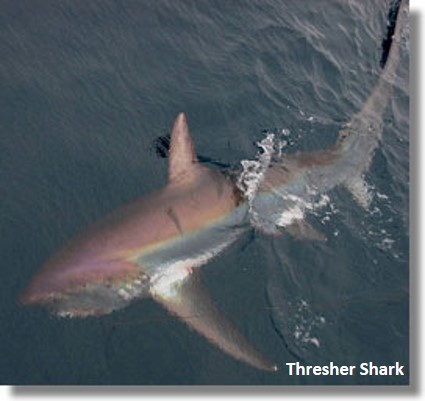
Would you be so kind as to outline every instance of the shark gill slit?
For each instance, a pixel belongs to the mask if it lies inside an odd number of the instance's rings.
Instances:
[[[167,210],[167,214],[170,218],[176,227],[182,237],[184,233],[181,226],[180,221],[177,215],[172,207],[169,207]]]

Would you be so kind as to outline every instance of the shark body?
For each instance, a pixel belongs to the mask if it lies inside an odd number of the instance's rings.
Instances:
[[[364,192],[363,174],[367,171],[382,134],[382,116],[389,100],[398,62],[401,24],[398,20],[387,63],[376,86],[363,107],[341,131],[338,140],[331,148],[321,151],[283,156],[273,162],[265,173],[254,198],[249,203],[233,180],[219,172],[208,168],[198,162],[185,115],[181,112],[175,120],[171,136],[168,184],[163,189],[141,197],[111,213],[68,242],[64,248],[52,256],[34,277],[21,296],[22,303],[46,306],[56,315],[74,317],[106,314],[126,306],[135,299],[151,297],[229,355],[257,368],[272,371],[277,369],[276,365],[260,354],[220,312],[202,288],[199,277],[198,269],[239,238],[241,234],[252,228],[252,214],[256,215],[261,231],[274,233],[283,226],[289,230],[296,228],[298,233],[311,238],[320,239],[320,235],[302,222],[306,201],[341,184],[346,186],[365,207],[364,200],[359,194]],[[294,208],[302,211],[289,223],[282,222],[282,214],[292,212]],[[408,13],[404,1],[398,15]]]

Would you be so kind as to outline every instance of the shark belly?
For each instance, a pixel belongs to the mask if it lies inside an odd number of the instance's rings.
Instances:
[[[79,316],[102,315],[125,307],[134,300],[149,296],[161,286],[168,285],[184,280],[194,269],[203,265],[235,241],[248,228],[247,219],[247,205],[243,204],[227,216],[204,228],[191,232],[182,234],[156,246],[155,249],[139,253],[130,262],[136,266],[135,273],[120,280],[98,281],[78,286],[46,300],[44,303],[54,315],[70,317]],[[129,263],[124,260],[115,263]]]
[[[149,279],[151,288],[166,282],[172,282],[182,280],[195,269],[205,264],[212,258],[221,252],[239,238],[242,233],[249,229],[248,214],[248,206],[246,203],[241,205],[225,217],[201,229],[186,233],[182,233],[178,236],[171,239],[162,244],[151,251],[143,252],[136,256],[133,260],[140,268]]]
[[[320,195],[341,184],[349,190],[361,206],[368,206],[367,186],[363,181],[363,176],[370,166],[374,152],[382,136],[383,114],[389,102],[400,56],[401,30],[408,20],[408,1],[401,0],[400,11],[396,11],[396,27],[387,34],[396,45],[391,47],[382,73],[377,84],[362,108],[343,128],[335,145],[322,151],[285,155],[268,165],[254,198],[240,192],[236,182],[217,171],[213,171],[199,163],[185,115],[180,112],[172,127],[169,156],[168,183],[163,189],[147,195],[107,216],[76,238],[48,260],[20,297],[22,304],[39,304],[47,307],[57,315],[75,317],[105,314],[124,307],[134,299],[149,296],[227,354],[254,367],[273,372],[278,368],[258,352],[221,313],[205,292],[195,271],[231,244],[252,225],[263,232],[274,233],[286,226],[288,232],[314,239],[322,239],[311,227],[301,225],[305,212],[321,205]]]

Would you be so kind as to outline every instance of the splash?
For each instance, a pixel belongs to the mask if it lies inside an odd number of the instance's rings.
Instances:
[[[267,233],[272,234],[276,233],[282,228],[287,227],[295,223],[299,220],[304,220],[306,211],[315,213],[316,210],[328,205],[330,201],[328,196],[324,194],[320,194],[312,188],[306,188],[305,193],[301,194],[292,193],[293,188],[289,188],[288,191],[284,188],[276,188],[272,191],[258,195],[258,191],[272,162],[274,162],[282,159],[283,149],[291,145],[290,140],[290,131],[287,129],[283,129],[277,134],[269,132],[264,139],[258,142],[257,145],[260,149],[254,160],[244,160],[241,162],[242,170],[238,178],[237,183],[238,188],[243,192],[248,203],[249,216],[251,225],[261,231]]]
[[[257,146],[263,151],[257,155],[255,160],[242,160],[241,163],[243,169],[238,179],[237,184],[238,188],[245,194],[248,200],[252,200],[256,195],[258,188],[264,177],[264,175],[268,168],[275,150],[275,136],[273,133],[269,133],[264,139],[257,143]]]
[[[285,300],[276,305],[272,305],[272,321],[276,331],[283,340],[286,347],[290,353],[300,359],[307,358],[311,359],[313,356],[326,352],[326,331],[329,324],[328,319],[321,313],[314,311],[310,303],[303,297],[298,297],[298,300]]]
[[[266,137],[257,143],[257,145],[261,150],[256,156],[255,160],[241,160],[242,170],[239,176],[236,184],[239,190],[243,192],[248,202],[249,208],[250,223],[257,227],[259,218],[258,214],[253,207],[253,201],[255,198],[259,187],[264,178],[266,172],[269,167],[274,155],[281,154],[281,151],[284,144],[279,142],[277,143],[275,139],[275,134],[269,132]]]
[[[302,348],[311,345],[315,346],[318,349],[321,345],[319,338],[313,334],[318,329],[326,323],[325,317],[320,315],[315,315],[312,311],[307,301],[302,298],[298,303],[296,307],[296,312],[294,317],[296,322],[293,332],[294,341],[298,348]]]

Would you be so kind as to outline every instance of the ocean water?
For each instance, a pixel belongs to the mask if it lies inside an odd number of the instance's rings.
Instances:
[[[44,260],[80,229],[119,205],[165,184],[168,160],[158,155],[157,139],[168,134],[177,112],[185,111],[198,152],[214,169],[220,166],[241,167],[241,161],[257,160],[261,152],[257,144],[272,133],[284,143],[284,153],[326,148],[335,141],[338,130],[361,106],[378,79],[382,40],[385,35],[389,2],[384,0],[220,1],[28,1],[2,1],[0,8],[0,177],[0,252],[3,258],[0,285],[0,383],[7,384],[406,384],[409,380],[409,163],[408,35],[405,31],[392,100],[384,116],[384,134],[366,178],[373,199],[368,209],[362,209],[342,187],[329,192],[323,206],[309,215],[307,220],[327,237],[327,242],[297,240],[287,234],[269,236],[253,231],[203,268],[203,278],[216,302],[254,345],[282,368],[274,374],[258,371],[230,358],[147,299],[107,316],[80,320],[52,318],[45,310],[20,306],[17,297]],[[403,364],[406,376],[289,376],[285,363],[298,361],[307,365],[358,365],[370,361],[377,365]]]

